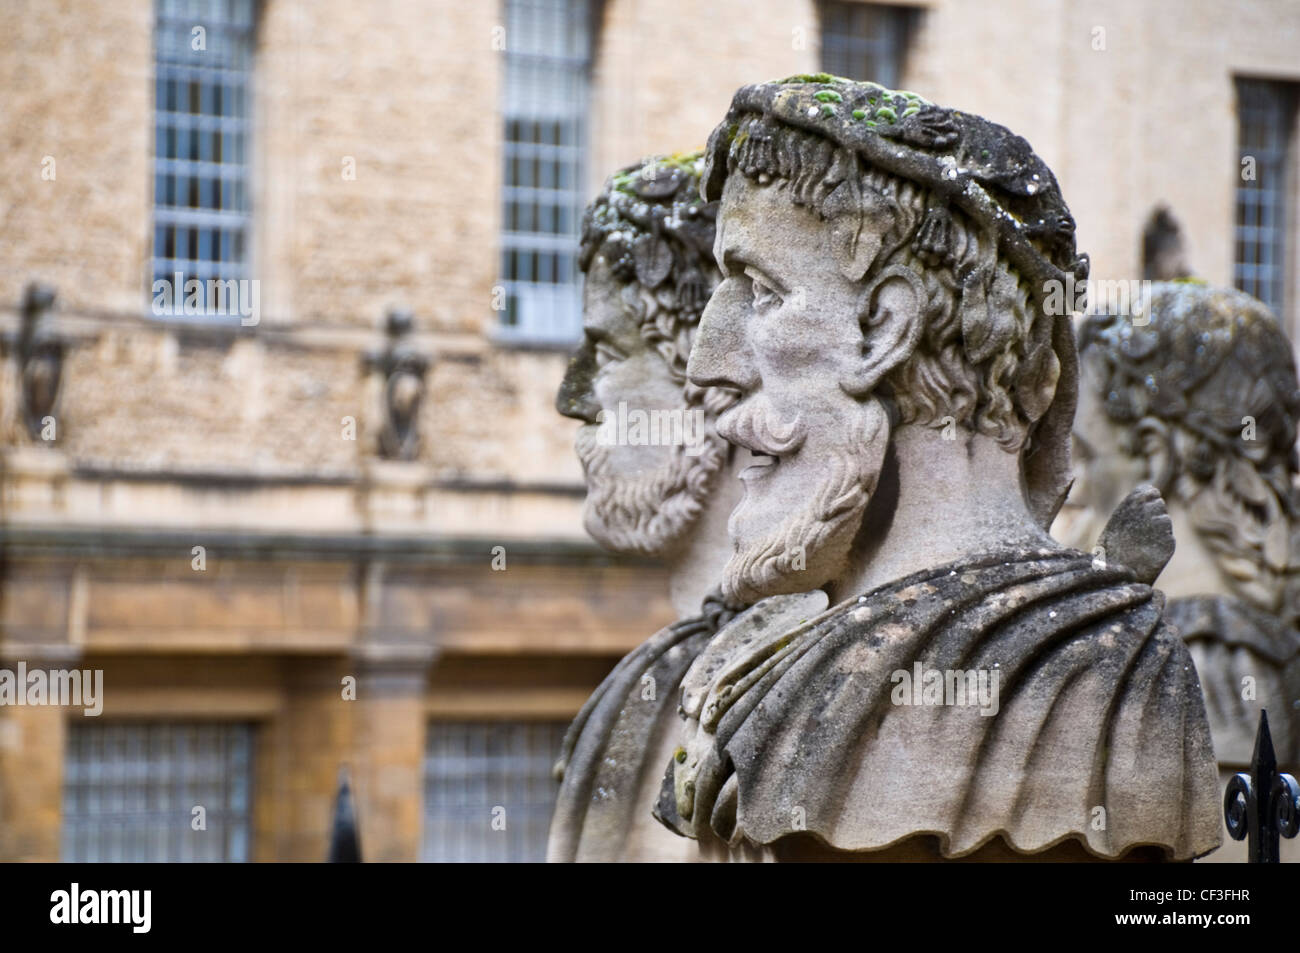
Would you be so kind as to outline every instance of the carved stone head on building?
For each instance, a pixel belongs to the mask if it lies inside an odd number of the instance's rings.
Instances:
[[[1067,321],[1045,311],[1049,283],[1087,276],[1087,259],[1075,254],[1074,225],[1052,175],[1023,139],[988,121],[871,84],[818,75],[742,88],[709,143],[703,195],[720,203],[716,251],[725,277],[705,312],[689,369],[694,383],[733,386],[743,398],[719,420],[720,433],[752,451],[767,465],[746,471],[746,497],[733,513],[730,527],[736,550],[725,581],[727,595],[744,600],[817,587],[836,576],[859,532],[896,428],[910,425],[997,447],[1009,457],[1012,482],[1020,461],[1033,517],[1045,526],[1065,493],[1068,423],[1073,407],[1073,346]],[[898,480],[925,478],[919,473],[899,473]]]
[[[1146,482],[1160,489],[1175,520],[1193,532],[1178,534],[1176,558],[1160,581],[1171,594],[1213,591],[1234,593],[1261,610],[1296,619],[1292,535],[1300,525],[1294,483],[1297,473],[1296,432],[1300,414],[1300,397],[1290,343],[1265,305],[1242,292],[1189,281],[1154,284],[1150,322],[1144,327],[1111,315],[1090,316],[1080,328],[1080,398],[1074,431],[1076,476],[1066,525],[1067,541],[1086,549],[1113,506],[1135,485]],[[1207,555],[1197,563],[1219,578],[1200,573],[1190,582],[1179,578],[1178,565],[1190,565],[1195,552]]]
[[[712,258],[716,205],[699,197],[700,154],[653,158],[613,174],[584,215],[579,264],[584,272],[584,340],[572,359],[556,400],[558,412],[583,422],[575,444],[588,481],[584,520],[588,532],[605,547],[620,552],[665,556],[684,544],[727,458],[728,446],[714,431],[716,416],[735,398],[723,390],[693,386],[686,379],[686,364],[702,309],[720,277]]]

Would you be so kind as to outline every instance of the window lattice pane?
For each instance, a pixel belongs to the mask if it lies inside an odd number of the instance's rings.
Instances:
[[[253,53],[254,11],[252,0],[156,0],[155,47],[155,164],[153,280],[181,281],[174,293],[179,295],[188,279],[230,281],[245,278],[250,214],[249,159],[251,72]]]
[[[88,723],[73,720],[69,726],[64,767],[61,859],[74,862],[154,862],[247,861],[249,856],[252,771],[252,726],[247,724],[142,722]],[[206,810],[206,830],[192,830],[193,809],[200,805]]]
[[[1246,159],[1254,164],[1254,180],[1243,174],[1237,186],[1234,282],[1238,288],[1260,299],[1282,318],[1286,274],[1287,200],[1287,181],[1290,162],[1289,135],[1294,120],[1296,96],[1291,84],[1240,79],[1237,83],[1238,130],[1240,169],[1247,169]]]
[[[567,724],[544,722],[433,722],[429,725],[426,746],[423,851],[422,859],[429,862],[543,862],[547,837],[559,787],[551,774]],[[492,829],[493,808],[505,808],[506,830]]]
[[[582,206],[583,163],[587,140],[587,112],[591,44],[588,0],[506,0],[506,39],[504,100],[505,154],[501,276],[507,295],[501,330],[506,337],[543,341],[566,342],[576,339],[582,327],[576,250]]]
[[[822,21],[822,68],[827,73],[852,79],[872,81],[891,88],[897,88],[900,79],[910,13],[908,9],[855,2],[824,2],[821,9]]]

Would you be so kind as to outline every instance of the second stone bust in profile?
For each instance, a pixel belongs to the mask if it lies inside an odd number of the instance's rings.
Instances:
[[[734,611],[716,591],[726,556],[725,519],[739,493],[732,469],[736,454],[714,430],[719,413],[736,400],[733,392],[688,384],[684,372],[700,314],[720,277],[712,257],[716,205],[699,197],[700,153],[653,158],[614,173],[588,208],[583,223],[580,264],[584,273],[584,340],[573,357],[557,397],[558,411],[582,422],[575,444],[588,482],[583,521],[593,538],[614,552],[661,558],[668,565],[671,601],[681,618],[629,653],[593,693],[567,731],[557,770],[562,782],[548,843],[551,861],[691,860],[693,847],[656,824],[651,815],[664,762],[675,744],[677,694],[682,674],[711,635]]]

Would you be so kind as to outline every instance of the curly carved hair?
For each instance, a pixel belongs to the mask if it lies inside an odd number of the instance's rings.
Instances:
[[[942,428],[950,419],[969,429],[995,438],[1009,452],[1023,447],[1053,398],[1060,368],[1051,343],[1052,317],[1036,304],[1031,290],[1010,263],[998,255],[995,237],[921,185],[866,164],[859,155],[815,134],[792,128],[761,114],[748,114],[738,125],[727,156],[727,168],[762,184],[773,181],[783,185],[794,204],[807,207],[826,221],[847,213],[861,215],[864,190],[885,201],[894,221],[882,238],[881,250],[863,282],[887,266],[903,264],[919,278],[927,294],[922,315],[924,330],[915,352],[889,375],[887,382],[901,422]]]
[[[623,284],[622,299],[629,312],[636,317],[642,338],[657,350],[693,405],[704,400],[702,390],[686,382],[686,368],[694,335],[707,300],[722,278],[712,257],[717,203],[704,201],[698,194],[703,152],[649,158],[613,174],[584,214],[578,265],[586,273],[597,254],[605,257],[615,277]]]

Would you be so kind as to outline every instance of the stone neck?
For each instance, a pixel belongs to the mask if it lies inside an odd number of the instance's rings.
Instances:
[[[962,558],[1004,547],[1037,546],[1059,547],[1034,520],[1027,506],[1018,454],[1005,451],[992,438],[959,430],[956,439],[944,439],[943,430],[906,424],[896,429],[880,482],[843,573],[827,587],[832,603],[837,603],[913,573]]]

